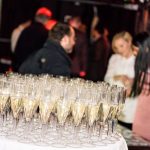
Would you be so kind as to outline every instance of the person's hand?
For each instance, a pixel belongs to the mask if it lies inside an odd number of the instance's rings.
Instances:
[[[115,77],[114,75],[114,80],[119,81],[121,81],[124,85],[126,87],[131,87],[133,79],[132,79],[125,75],[116,75]]]
[[[125,87],[126,89],[126,96],[129,97],[129,95],[130,95],[133,82],[133,79],[128,77],[129,76],[123,75],[116,75],[118,76],[114,76],[114,80],[119,81],[121,81]]]
[[[135,46],[133,46],[133,53],[136,57],[139,51],[139,47]]]
[[[131,88],[130,87],[126,89],[126,97],[129,97],[131,92]]]
[[[133,83],[133,79],[127,76],[124,76],[123,78],[123,82],[126,88],[130,88],[131,89]]]
[[[125,78],[125,75],[116,75],[115,77],[114,75],[114,80],[117,81],[119,81],[124,82]]]

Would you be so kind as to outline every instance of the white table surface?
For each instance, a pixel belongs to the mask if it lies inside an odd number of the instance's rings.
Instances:
[[[39,146],[27,143],[22,143],[17,141],[11,140],[8,139],[4,137],[0,137],[0,150],[59,150],[57,149],[66,150],[74,149],[76,148],[66,147],[62,147],[60,148],[52,146]],[[126,150],[128,149],[125,141],[122,137],[120,140],[121,141],[116,142],[115,144],[111,144],[106,146],[93,146],[92,149],[101,150]],[[89,149],[92,147],[80,147],[79,149],[79,147],[76,149],[80,150],[81,148],[81,150],[86,149],[84,150]]]
[[[27,135],[29,140],[25,141],[24,138],[23,138],[25,132],[26,124],[24,123],[20,123],[15,131],[13,128],[12,123],[13,122],[9,122],[9,123],[2,128],[1,126],[0,129],[0,150],[59,150],[57,149],[66,150],[71,150],[77,148],[75,149],[82,150],[91,149],[92,147],[92,150],[128,150],[127,145],[125,140],[121,135],[117,133],[116,135],[117,135],[115,140],[110,140],[111,138],[109,137],[101,142],[98,137],[93,136],[95,143],[88,143],[87,140],[92,141],[88,139],[90,138],[85,138],[85,141],[87,142],[82,141],[82,145],[81,145],[71,144],[73,140],[73,139],[70,138],[71,136],[70,132],[66,137],[68,137],[66,141],[70,141],[65,146],[63,145],[59,145],[59,146],[55,143],[54,145],[54,142],[58,141],[57,137],[59,136],[55,135],[54,137],[56,138],[52,139],[52,133],[53,135],[55,134],[55,130],[53,134],[52,131],[54,129],[50,129],[46,130],[46,132],[44,136],[44,139],[46,139],[46,145],[38,142],[41,136],[41,130],[39,127],[38,122],[33,128],[36,130],[29,131]],[[114,141],[113,142],[110,143],[110,141]],[[12,136],[14,133],[14,137]],[[21,140],[22,138],[24,139],[22,140]]]

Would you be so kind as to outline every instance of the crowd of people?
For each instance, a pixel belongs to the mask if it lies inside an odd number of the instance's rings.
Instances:
[[[150,38],[147,32],[144,32],[139,34],[133,38],[131,34],[126,31],[122,31],[114,35],[111,43],[108,37],[109,33],[108,29],[95,16],[94,20],[91,31],[90,39],[88,41],[86,31],[81,30],[82,22],[80,16],[70,17],[65,24],[52,19],[52,11],[44,7],[37,10],[33,21],[30,20],[20,25],[12,32],[11,43],[11,49],[13,53],[12,66],[13,71],[23,74],[41,74],[45,73],[48,74],[75,77],[80,77],[95,81],[105,81],[111,84],[116,84],[125,88],[127,92],[127,96],[124,108],[120,117],[119,118],[119,123],[134,131],[136,133],[142,137],[150,141],[150,115],[149,117],[150,110],[149,108],[150,102]],[[112,55],[111,49],[114,51]]]

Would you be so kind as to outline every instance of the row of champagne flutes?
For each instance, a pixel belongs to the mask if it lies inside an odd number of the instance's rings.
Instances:
[[[64,145],[68,143],[68,139],[69,139],[76,144],[81,144],[81,137],[91,144],[92,139],[90,138],[96,136],[102,141],[102,135],[113,135],[116,122],[124,103],[125,95],[125,90],[120,87],[110,85],[104,82],[100,82],[94,83],[94,82],[76,78],[57,77],[53,77],[48,75],[43,75],[39,76],[27,75],[11,74],[6,76],[2,75],[0,77],[0,105],[1,125],[5,126],[7,120],[13,116],[12,123],[13,121],[13,131],[17,130],[20,122],[24,121],[24,139],[28,140],[26,135],[30,135],[29,131],[38,130],[40,127],[41,133],[39,142],[45,142],[44,139],[46,139],[46,134],[50,129],[51,133],[51,136],[53,136],[53,143],[57,144],[60,143]],[[38,123],[39,128],[35,127],[35,123],[38,119]],[[55,133],[52,135],[52,131]]]

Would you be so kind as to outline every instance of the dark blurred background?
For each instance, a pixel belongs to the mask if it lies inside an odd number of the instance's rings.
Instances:
[[[23,22],[34,17],[34,15],[37,9],[42,6],[46,6],[52,10],[54,18],[60,21],[64,21],[64,15],[77,15],[81,16],[83,23],[87,25],[87,33],[89,32],[91,23],[93,16],[93,6],[96,6],[98,9],[98,14],[100,21],[104,23],[108,27],[110,34],[110,40],[115,33],[122,30],[126,30],[130,32],[133,36],[137,33],[145,30],[149,32],[149,0],[0,0],[0,58],[6,58],[11,59],[10,42],[10,37],[13,29]],[[4,72],[7,66],[7,61],[5,67],[5,60],[4,63],[0,62],[4,65],[0,65],[0,72]]]

